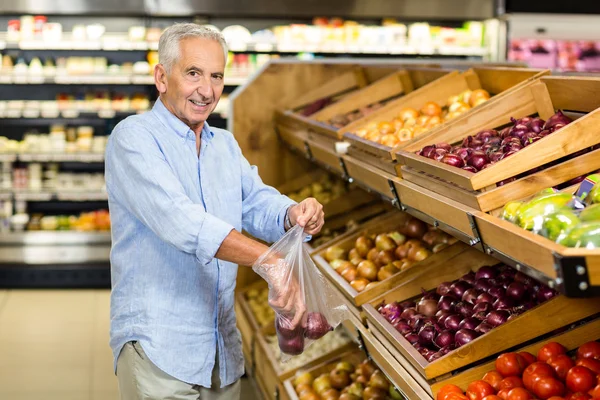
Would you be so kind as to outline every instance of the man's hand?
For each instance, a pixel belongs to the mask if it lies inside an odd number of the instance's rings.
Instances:
[[[323,207],[315,198],[308,198],[294,206],[290,207],[289,211],[288,211],[291,224],[294,226],[297,224],[303,227],[305,232],[310,235],[315,235],[320,232],[324,224],[324,216]]]

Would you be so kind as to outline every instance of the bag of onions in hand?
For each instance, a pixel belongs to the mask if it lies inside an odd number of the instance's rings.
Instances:
[[[254,263],[253,268],[269,285],[269,303],[276,315],[275,324],[279,347],[282,353],[281,361],[285,362],[295,355],[299,355],[314,341],[324,336],[347,318],[348,309],[331,290],[326,280],[317,268],[303,246],[306,236],[301,226],[297,225],[291,229]]]

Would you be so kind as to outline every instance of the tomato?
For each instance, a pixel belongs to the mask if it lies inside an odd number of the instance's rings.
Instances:
[[[503,378],[501,374],[499,372],[495,371],[491,371],[487,373],[483,376],[482,380],[490,384],[496,391],[500,390],[499,385]]]
[[[550,358],[557,355],[561,354],[565,354],[567,352],[566,348],[562,345],[556,342],[550,342],[545,345],[539,350],[537,355],[538,361],[542,361],[546,362]]]
[[[519,352],[518,354],[525,359],[526,363],[527,366],[537,361],[536,357],[532,354],[528,352]]]
[[[547,376],[542,376],[534,385],[534,394],[541,399],[547,399],[553,396],[560,396],[564,394],[566,390],[565,385],[560,381],[554,378]]]
[[[539,361],[532,364],[526,368],[523,374],[523,382],[526,389],[533,390],[534,382],[542,376],[547,376],[556,377],[556,373],[552,367],[544,362],[539,362]]]
[[[451,384],[447,384],[442,387],[438,393],[436,397],[437,400],[447,400],[446,397],[448,394],[453,393],[463,394],[463,392],[461,388],[455,385]]]
[[[564,354],[559,354],[561,355],[554,356],[547,360],[547,362],[555,371],[557,375],[563,382],[566,377],[567,373],[575,364],[571,358]]]
[[[504,353],[497,358],[495,363],[496,369],[501,375],[505,377],[514,376],[520,376],[523,372],[526,367],[526,360],[520,355],[516,353]]]
[[[508,377],[504,379],[500,382],[499,389],[499,390],[506,389],[510,390],[516,387],[524,387],[523,381],[518,377],[513,377],[515,376],[511,377]]]
[[[600,361],[600,342],[591,341],[593,342],[588,342],[580,346],[577,351],[577,358],[592,358]]]
[[[518,387],[518,388],[511,389],[509,393],[508,394],[507,400],[528,400],[533,399],[533,397],[530,392],[523,388]]]
[[[513,389],[500,389],[502,390],[498,391],[497,396],[505,400],[508,398],[508,393]]]
[[[596,399],[600,399],[600,383],[593,388],[593,389],[588,392],[592,398]]]
[[[553,396],[548,399],[549,400],[564,400],[564,397],[558,396]]]
[[[482,380],[478,380],[472,382],[468,385],[466,395],[471,400],[481,400],[488,395],[495,394],[495,391],[492,386],[488,383]]]
[[[589,358],[581,358],[576,360],[575,365],[579,366],[583,366],[589,369],[598,375],[600,375],[600,361],[595,359]]]
[[[566,378],[566,383],[568,388],[574,392],[587,392],[593,388],[596,384],[596,375],[592,371],[585,367],[581,366],[573,366],[568,372]]]
[[[496,395],[488,395],[490,396],[486,396],[483,400],[502,400],[502,398],[501,398]]]
[[[444,397],[444,400],[469,400],[467,396],[461,393],[450,392],[452,393],[448,393],[446,397]]]
[[[592,399],[592,397],[585,393],[579,392],[577,392],[565,397],[565,400],[588,400]]]

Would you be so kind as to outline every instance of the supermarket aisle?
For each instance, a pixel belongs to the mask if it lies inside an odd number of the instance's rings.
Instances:
[[[112,370],[112,356],[108,343],[109,321],[109,290],[0,290],[0,400],[118,400],[117,382]],[[252,387],[245,378],[243,384],[243,393],[253,392]]]

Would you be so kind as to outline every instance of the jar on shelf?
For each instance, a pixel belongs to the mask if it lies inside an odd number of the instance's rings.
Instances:
[[[11,42],[15,42],[19,40],[20,38],[20,20],[17,19],[13,19],[8,21],[7,37],[7,41]]]
[[[20,38],[21,40],[32,39],[34,35],[34,17],[29,15],[25,15],[20,17]]]
[[[47,17],[42,15],[36,15],[38,16],[34,16],[34,34],[36,38],[41,38],[42,36],[44,27],[47,22]]]

